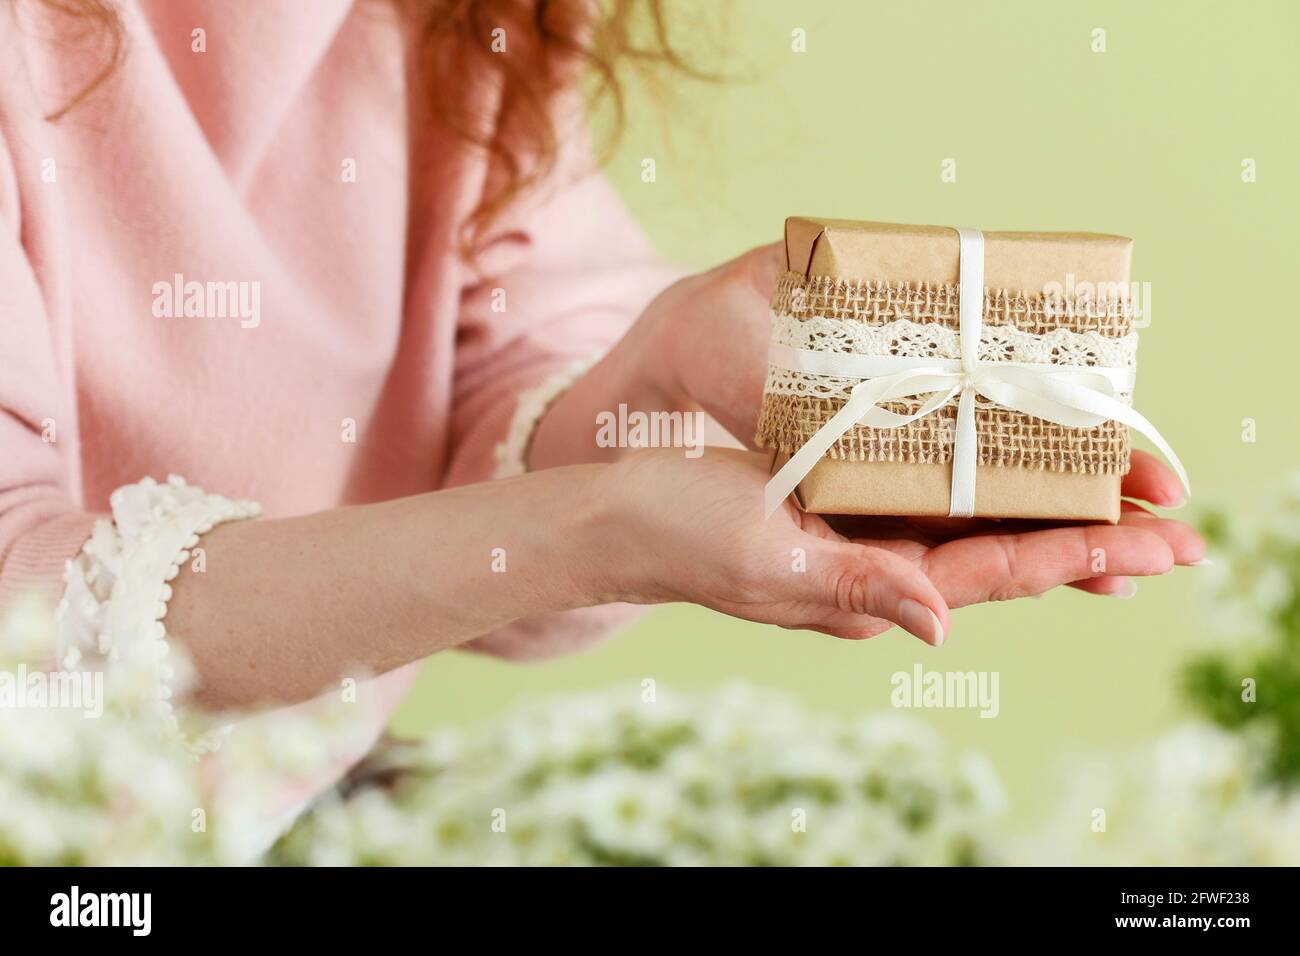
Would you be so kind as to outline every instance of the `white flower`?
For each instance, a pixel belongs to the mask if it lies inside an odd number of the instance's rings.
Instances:
[[[661,688],[654,703],[643,702],[634,687],[531,704],[498,724],[397,751],[378,761],[377,768],[401,768],[393,789],[374,788],[345,802],[329,801],[303,818],[278,849],[276,858],[289,862],[352,862],[559,865],[642,863],[675,865],[865,863],[918,864],[989,861],[994,856],[984,836],[999,809],[1001,792],[986,763],[953,760],[925,727],[894,716],[853,725],[807,712],[791,698],[736,685],[712,694],[677,695]],[[378,815],[376,800],[393,812]]]
[[[1238,866],[1242,865],[1300,865],[1300,798],[1256,783],[1249,748],[1244,738],[1204,725],[1186,725],[1123,759],[1097,762],[1076,775],[1069,801],[1045,832],[1021,849],[1026,861],[1076,865]]]
[[[277,786],[284,768],[305,773],[335,751],[339,738],[355,733],[350,722],[291,720],[275,722],[251,753],[233,748],[215,789],[206,783],[199,765],[179,741],[159,724],[152,704],[157,700],[153,661],[130,656],[104,663],[104,712],[92,719],[73,709],[5,707],[0,714],[0,864],[170,865],[253,861],[275,837],[265,796]],[[25,666],[30,674],[50,670],[57,656],[53,613],[34,601],[12,602],[0,619],[0,664],[9,669]],[[173,653],[168,659],[182,685],[189,669],[182,655]],[[65,667],[80,663],[64,658]]]

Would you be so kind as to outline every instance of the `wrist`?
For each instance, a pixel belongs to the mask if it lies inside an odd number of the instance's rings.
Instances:
[[[529,582],[530,592],[549,595],[542,606],[532,612],[574,609],[632,600],[635,587],[628,558],[633,552],[628,545],[626,511],[611,464],[582,464],[549,469],[518,479],[534,483],[533,509],[547,520],[527,521],[528,550],[534,557],[527,562],[535,572],[535,579]]]
[[[654,512],[647,497],[634,489],[643,487],[642,469],[657,455],[652,451],[639,451],[612,464],[601,466],[593,472],[582,523],[586,540],[592,542],[583,552],[593,558],[591,576],[603,595],[602,603],[619,602],[638,604],[657,604],[681,599],[670,586],[672,564],[664,562],[665,529],[671,523],[664,514]]]
[[[619,405],[638,412],[674,411],[685,407],[674,393],[675,379],[665,357],[656,350],[654,328],[656,322],[636,323],[615,346],[551,402],[536,424],[528,444],[526,465],[531,472],[579,463],[608,462],[619,458],[621,448],[597,445],[598,426],[602,415],[618,413]]]
[[[675,311],[661,302],[670,295],[672,287],[652,302],[642,314],[627,339],[634,346],[630,351],[632,372],[641,376],[644,381],[643,388],[646,394],[646,410],[686,410],[694,407],[695,403],[685,386],[680,375],[681,364],[676,353],[678,337],[674,335]]]

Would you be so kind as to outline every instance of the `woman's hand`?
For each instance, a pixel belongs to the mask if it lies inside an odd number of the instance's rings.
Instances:
[[[289,518],[223,524],[204,535],[205,573],[188,569],[175,578],[166,618],[168,636],[186,645],[196,669],[196,698],[214,709],[301,701],[360,673],[379,673],[496,631],[512,621],[605,603],[692,601],[741,618],[851,638],[871,637],[896,623],[931,644],[943,643],[953,606],[1037,594],[1064,582],[1101,592],[1113,591],[1130,575],[1158,574],[1201,558],[1204,545],[1191,529],[1130,507],[1120,524],[1024,531],[1011,524],[855,519],[838,529],[787,504],[769,520],[762,519],[762,488],[768,477],[767,455],[715,448],[692,460],[679,449],[633,451],[615,464],[573,466],[384,502]],[[1125,493],[1168,503],[1177,482],[1148,456],[1137,453]]]
[[[709,575],[696,575],[688,557],[676,552],[673,562],[642,599],[693,600],[737,616],[851,636],[868,636],[896,623],[930,641],[948,630],[948,607],[1041,593],[1060,583],[1093,593],[1126,596],[1133,592],[1132,575],[1162,573],[1175,563],[1192,564],[1203,556],[1203,543],[1187,526],[1153,517],[1136,504],[1125,503],[1121,525],[1051,528],[1044,523],[927,519],[823,519],[787,507],[765,525],[759,519],[768,459],[734,458],[710,448],[701,462],[684,462],[680,453],[655,456],[638,453],[614,471],[646,486],[648,512],[672,526],[669,503],[655,498],[661,489],[641,476],[651,471],[693,517],[676,540],[679,544],[705,528],[721,542],[748,535],[743,551],[757,564],[714,565]],[[624,450],[590,451],[593,410],[614,408],[622,400],[645,411],[702,408],[738,440],[752,442],[761,404],[770,326],[770,298],[784,257],[781,243],[759,247],[708,272],[682,279],[657,296],[620,344],[547,415],[534,443],[534,468],[576,460],[616,460]],[[1170,507],[1182,503],[1182,491],[1167,467],[1137,451],[1122,494]],[[796,548],[803,548],[808,570],[798,572]],[[705,492],[706,501],[694,501],[684,488]],[[699,542],[699,561],[710,552]]]
[[[782,242],[758,247],[708,272],[683,279],[663,292],[645,311],[627,344],[650,358],[633,362],[640,368],[658,370],[650,388],[670,407],[700,406],[734,437],[750,445],[755,434],[767,364],[766,352],[770,331],[770,301],[779,271],[785,266]],[[976,534],[995,535],[992,541],[979,542],[985,549],[1015,543],[1006,533],[1014,529],[1043,532],[1046,524],[938,519],[860,519],[831,521],[835,528],[866,543],[919,561],[922,552],[953,591],[952,600],[967,603],[998,598],[980,582],[967,583],[948,578],[953,568],[947,563],[954,550],[963,562],[974,552],[972,547],[943,550],[939,545]],[[1132,470],[1123,483],[1123,495],[1168,507],[1181,506],[1184,494],[1172,471],[1148,454],[1134,451]],[[1193,563],[1203,557],[1204,543],[1185,525],[1156,518],[1139,505],[1125,501],[1121,525],[1145,528],[1168,538],[1179,564]],[[1100,595],[1131,596],[1134,584],[1123,572],[1081,577],[1069,582],[1073,587]],[[1078,529],[1072,529],[1057,538],[1073,542]],[[990,551],[989,558],[1002,558],[1000,552]]]
[[[527,460],[532,471],[576,463],[613,462],[625,450],[596,445],[596,415],[615,411],[622,403],[639,412],[703,410],[741,443],[752,445],[761,406],[770,334],[770,300],[784,255],[781,243],[757,248],[708,272],[684,278],[665,289],[647,307],[617,345],[549,408],[534,434]]]
[[[691,601],[743,619],[823,632],[848,639],[868,638],[897,624],[933,646],[942,643],[950,627],[949,609],[979,602],[1037,595],[1065,583],[1100,593],[1121,593],[1128,576],[1163,574],[1176,564],[1192,564],[1204,556],[1204,544],[1191,528],[1130,506],[1119,524],[1026,529],[1025,524],[854,518],[837,530],[823,518],[799,512],[789,501],[769,521],[763,521],[761,490],[768,477],[767,457],[753,453],[710,448],[701,459],[688,460],[678,451],[641,451],[606,469],[600,480],[615,519],[610,524],[623,557],[619,566],[632,576],[616,588],[624,599],[642,602]],[[1178,485],[1152,457],[1137,452],[1125,493],[1167,501]]]
[[[767,365],[767,352],[771,331],[770,304],[778,273],[784,265],[784,246],[780,242],[758,247],[710,271],[683,279],[666,289],[646,309],[628,343],[641,346],[647,353],[636,365],[655,372],[654,391],[667,397],[667,404],[677,407],[698,406],[722,425],[736,439],[751,446],[756,431]]]

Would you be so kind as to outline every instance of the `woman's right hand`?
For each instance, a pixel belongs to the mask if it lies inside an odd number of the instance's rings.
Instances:
[[[678,450],[639,451],[603,470],[604,498],[618,517],[610,526],[618,552],[608,556],[610,573],[626,578],[612,587],[626,600],[647,603],[688,600],[743,619],[857,639],[872,637],[896,624],[935,647],[943,642],[950,627],[949,607],[1041,594],[1059,585],[1166,573],[1176,564],[1191,564],[1203,557],[1204,545],[1187,525],[1129,510],[1118,525],[1090,525],[1001,533],[990,522],[968,525],[974,533],[937,535],[896,519],[859,519],[853,540],[837,532],[822,517],[801,512],[788,502],[766,522],[762,513],[762,489],[769,476],[767,455],[709,447],[701,458],[688,459]],[[1104,575],[1095,571],[1097,548],[1105,555]]]
[[[1157,574],[1201,558],[1204,546],[1192,530],[1129,505],[1118,526],[1095,525],[1012,533],[1003,525],[863,519],[847,530],[786,505],[768,521],[761,512],[768,456],[710,447],[697,459],[672,449],[634,451],[616,463],[569,466],[388,501],[293,517],[222,524],[204,535],[204,573],[189,566],[174,578],[166,615],[168,637],[185,645],[195,666],[195,699],[216,710],[302,701],[359,673],[379,674],[445,649],[492,635],[514,622],[617,601],[649,603],[691,601],[740,618],[854,639],[870,637],[897,623],[930,644],[941,644],[949,626],[949,607],[1036,594],[1065,583],[1101,592],[1130,575]],[[1172,478],[1148,457],[1136,454],[1124,495],[1160,501]],[[532,657],[547,654],[534,628],[522,627]],[[1105,575],[1093,571],[1098,548],[1105,556]]]

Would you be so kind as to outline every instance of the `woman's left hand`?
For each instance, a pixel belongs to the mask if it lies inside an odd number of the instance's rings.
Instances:
[[[533,436],[527,464],[533,470],[578,463],[610,462],[619,458],[626,449],[601,446],[596,440],[598,415],[611,413],[622,405],[641,413],[703,410],[735,439],[753,449],[767,368],[771,299],[779,269],[784,265],[783,244],[775,243],[751,251],[709,271],[681,279],[655,297],[612,350],[550,406]]]
[[[780,269],[784,268],[784,246],[779,242],[754,249],[707,272],[679,280],[653,300],[638,321],[641,343],[650,350],[649,361],[640,363],[656,378],[656,388],[674,407],[698,406],[745,446],[753,447],[767,366],[767,352],[770,335],[770,302]]]

